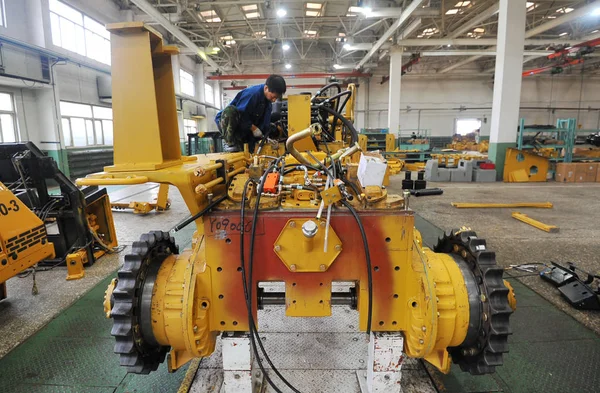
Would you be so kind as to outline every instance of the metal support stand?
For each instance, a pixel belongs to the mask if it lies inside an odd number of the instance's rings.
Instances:
[[[401,393],[401,368],[403,360],[403,344],[404,340],[402,334],[398,332],[372,332],[370,336],[367,369],[366,371],[358,371],[357,375],[362,393]]]
[[[250,336],[249,332],[223,332],[222,337],[223,373],[223,383],[221,393],[251,393],[261,391],[262,385],[262,374],[259,370],[253,374],[252,364],[253,360]]]

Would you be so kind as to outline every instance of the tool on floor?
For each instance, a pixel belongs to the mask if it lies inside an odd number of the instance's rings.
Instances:
[[[518,270],[531,273],[536,272],[539,265],[533,264],[518,264],[520,265],[511,264],[507,270],[509,269]]]
[[[430,188],[430,189],[410,190],[411,195],[413,195],[417,197],[424,196],[428,196],[441,195],[443,194],[443,190],[439,188]]]
[[[173,372],[195,358],[212,355],[219,335],[231,343],[223,354],[225,391],[239,393],[252,391],[253,357],[265,376],[278,372],[263,346],[256,322],[259,306],[283,306],[287,317],[328,317],[335,306],[343,306],[358,310],[358,329],[367,333],[370,341],[367,382],[373,391],[400,392],[401,361],[405,356],[424,359],[443,372],[449,372],[452,360],[463,370],[477,375],[495,372],[508,348],[509,318],[513,311],[509,302],[510,290],[503,281],[504,269],[496,263],[495,255],[475,232],[465,227],[447,232],[433,248],[425,247],[420,232],[415,229],[415,212],[409,208],[406,195],[394,195],[386,185],[387,162],[376,157],[365,158],[356,145],[360,137],[352,122],[356,86],[351,83],[345,91],[336,82],[325,87],[313,97],[303,94],[287,96],[289,138],[285,141],[286,151],[272,156],[252,156],[249,151],[181,157],[171,58],[178,48],[162,44],[161,35],[138,21],[111,25],[113,102],[114,124],[114,165],[77,181],[79,185],[157,182],[177,186],[191,214],[180,226],[196,224],[190,248],[180,251],[170,233],[155,231],[143,235],[132,246],[103,306],[112,319],[117,353],[130,373],[150,373],[167,359],[168,369]],[[282,281],[284,290],[276,292],[258,291],[264,281]],[[344,292],[332,292],[332,282],[340,280],[352,282]],[[272,386],[285,384],[293,391],[293,386],[280,375]],[[270,371],[264,372],[263,360],[270,363]],[[143,118],[133,113],[148,113]]]
[[[509,203],[471,203],[451,202],[451,206],[458,208],[553,208],[553,204],[549,202],[531,203],[527,202]]]
[[[545,231],[549,233],[555,233],[559,232],[559,228],[553,225],[545,224],[528,216],[525,214],[517,212],[513,212],[512,217],[520,221],[530,225],[541,230]]]
[[[597,281],[600,276],[590,273],[579,268],[571,262],[567,262],[567,268],[555,262],[551,261],[552,266],[548,267],[540,272],[540,277],[556,286],[564,298],[574,307],[581,310],[600,310],[600,300],[598,296],[600,292]],[[576,271],[586,275],[585,279],[580,278]],[[596,281],[596,289],[592,289],[592,284]]]

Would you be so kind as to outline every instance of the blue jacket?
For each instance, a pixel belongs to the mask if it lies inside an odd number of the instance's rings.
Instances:
[[[240,124],[239,126],[241,130],[251,130],[251,126],[254,125],[261,129],[263,133],[267,132],[270,126],[272,106],[271,102],[267,100],[264,94],[264,88],[265,84],[258,85],[249,87],[239,92],[229,104],[231,106],[235,106],[238,110],[240,114]],[[216,116],[215,121],[219,126],[222,111],[219,111]]]

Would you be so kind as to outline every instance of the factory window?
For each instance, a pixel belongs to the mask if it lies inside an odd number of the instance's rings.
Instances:
[[[189,119],[184,119],[184,130],[186,135],[189,134],[196,134],[198,133],[197,128],[197,124],[195,120]]]
[[[4,0],[0,0],[0,26],[5,27],[7,26],[6,22],[5,7]]]
[[[67,147],[79,147],[113,145],[113,133],[112,110],[111,108],[60,101],[60,105],[62,129],[64,144]]]
[[[455,134],[466,135],[474,132],[481,129],[481,123],[482,125],[481,119],[456,119],[456,130]]]
[[[182,93],[192,97],[196,96],[195,95],[195,88],[194,79],[192,74],[182,69],[180,69],[180,79],[181,91]]]
[[[214,105],[215,102],[214,97],[214,91],[213,86],[207,83],[206,82],[204,86],[205,92],[205,102],[209,104]]]
[[[7,93],[0,93],[0,142],[17,142],[17,133],[13,100],[12,95]]]
[[[110,33],[105,29],[104,25],[94,20],[73,8],[57,0],[49,0],[52,38],[53,44],[60,47],[87,57],[108,65],[111,63],[110,54]]]

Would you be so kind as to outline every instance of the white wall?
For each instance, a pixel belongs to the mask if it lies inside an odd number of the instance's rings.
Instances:
[[[401,99],[402,114],[401,119],[401,129],[410,129],[414,128],[429,129],[434,136],[451,136],[454,132],[456,118],[479,118],[483,120],[481,135],[489,135],[493,92],[493,81],[481,78],[476,79],[454,78],[449,76],[445,79],[405,77],[402,82]],[[600,79],[586,78],[582,88],[580,76],[558,75],[553,77],[524,78],[522,88],[520,117],[525,117],[527,124],[554,124],[558,118],[577,117],[582,128],[587,129],[597,128],[600,114],[599,110],[587,111],[587,107],[600,108]],[[387,108],[388,84],[381,85],[378,78],[372,78],[368,84],[363,84],[359,90],[358,104],[368,101],[365,105],[365,112],[361,112],[362,107],[358,107],[357,128],[387,128]],[[580,104],[580,92],[582,92],[581,101],[581,111],[576,110]],[[551,110],[546,108],[574,108],[569,110],[561,109]]]

